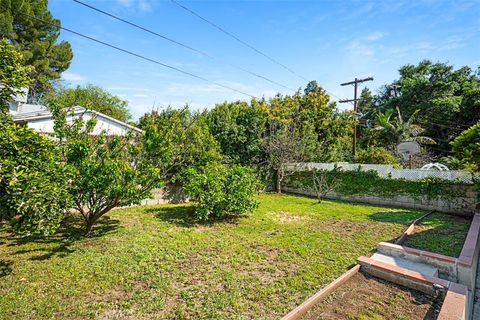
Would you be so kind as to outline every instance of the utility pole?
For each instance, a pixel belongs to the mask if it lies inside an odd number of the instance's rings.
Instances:
[[[389,86],[393,91],[394,93],[394,97],[397,98],[398,96],[399,91],[401,87],[402,86],[395,84],[393,84]]]
[[[374,77],[368,77],[361,79],[355,78],[355,80],[350,82],[342,83],[341,86],[352,85],[354,85],[354,98],[352,99],[347,99],[338,101],[341,103],[349,103],[353,102],[354,106],[354,113],[356,118],[357,118],[358,108],[358,103],[359,99],[357,97],[358,84],[368,81],[372,81]],[[355,123],[353,130],[352,151],[354,157],[356,153],[357,128],[357,124]]]

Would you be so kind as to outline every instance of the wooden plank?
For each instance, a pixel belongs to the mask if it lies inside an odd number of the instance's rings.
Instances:
[[[315,305],[318,303],[343,284],[353,276],[360,270],[360,265],[357,264],[352,268],[343,274],[338,278],[312,296],[303,303],[283,317],[282,320],[294,320],[299,319]]]

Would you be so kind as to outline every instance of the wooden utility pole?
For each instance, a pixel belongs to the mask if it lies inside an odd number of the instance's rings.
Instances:
[[[393,91],[394,93],[394,97],[397,98],[398,96],[399,91],[401,87],[402,86],[395,84],[393,84],[389,86]]]
[[[341,100],[338,102],[343,103],[349,103],[353,102],[354,106],[354,113],[356,118],[357,118],[358,108],[358,103],[359,99],[357,98],[358,84],[368,81],[372,81],[374,77],[369,77],[361,79],[355,78],[355,80],[350,82],[342,83],[341,86],[352,85],[353,83],[354,87],[354,98],[352,99]],[[356,152],[357,125],[356,122],[353,129],[352,150],[353,156],[355,156]]]

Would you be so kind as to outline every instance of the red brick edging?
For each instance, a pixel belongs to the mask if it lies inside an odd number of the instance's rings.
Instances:
[[[445,296],[442,307],[438,316],[437,320],[464,320],[467,310],[467,287],[463,285],[434,277],[429,276],[413,271],[365,257],[359,257],[358,262],[365,271],[385,279],[385,280],[419,290],[430,295],[434,292],[433,287],[436,284],[448,289]]]
[[[476,211],[474,216],[465,241],[460,255],[458,259],[459,263],[463,265],[468,267],[472,266],[474,262],[473,260],[475,255],[475,251],[480,231],[480,211]]]
[[[463,285],[452,282],[446,294],[442,307],[438,316],[436,320],[464,320],[466,317],[467,293],[467,287]]]
[[[367,272],[391,282],[406,286],[407,287],[413,288],[428,294],[433,294],[433,285],[440,285],[446,289],[450,286],[450,281],[422,274],[418,272],[392,265],[370,258],[362,256],[358,258],[358,262],[366,272]]]
[[[416,256],[420,257],[424,257],[435,260],[441,261],[446,263],[455,264],[457,263],[457,258],[440,254],[434,253],[429,251],[421,250],[409,247],[399,245],[386,242],[380,242],[378,246],[378,250],[382,252],[387,249],[398,252],[398,253],[407,255],[407,254]]]

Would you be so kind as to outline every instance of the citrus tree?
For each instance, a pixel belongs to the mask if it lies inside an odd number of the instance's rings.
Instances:
[[[74,208],[83,218],[85,222],[85,236],[92,235],[93,228],[98,219],[116,207],[138,204],[143,200],[151,196],[151,190],[162,185],[160,169],[155,166],[153,160],[145,149],[147,135],[130,132],[123,136],[119,135],[108,136],[105,132],[93,136],[92,132],[96,122],[95,118],[85,121],[80,117],[74,120],[72,124],[67,123],[68,111],[55,105],[50,105],[55,121],[55,135],[61,146],[61,152],[64,162],[71,171],[71,177],[69,190],[74,203]]]

